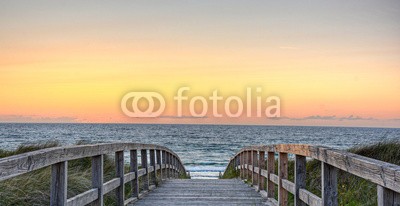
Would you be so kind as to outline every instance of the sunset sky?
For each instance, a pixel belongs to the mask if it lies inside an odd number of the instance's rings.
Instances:
[[[158,123],[296,125],[400,127],[400,0],[369,1],[237,1],[229,0],[173,1],[56,1],[6,0],[0,3],[0,122],[67,122],[90,123]],[[183,117],[176,117],[176,102],[173,98],[182,85],[192,88],[186,94],[190,97],[200,95],[208,98],[215,89],[225,98],[231,95],[246,98],[246,88],[262,88],[262,100],[273,94],[281,99],[281,118],[276,119],[260,118],[248,118],[244,115],[238,118],[212,117],[210,111],[205,118],[192,118],[186,110]],[[166,101],[166,110],[159,118],[129,118],[122,113],[120,105],[123,95],[133,91],[152,91],[161,93]]]

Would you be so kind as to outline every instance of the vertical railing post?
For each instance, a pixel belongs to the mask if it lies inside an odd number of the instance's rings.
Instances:
[[[172,178],[175,178],[176,174],[175,175],[175,171],[174,167],[175,168],[174,161],[174,157],[171,152],[170,156],[171,168],[172,173],[170,174],[172,174]]]
[[[163,173],[162,179],[167,179],[168,172],[167,168],[166,164],[167,166],[167,155],[165,150],[162,150],[162,164],[164,164],[165,168],[164,167],[163,171],[162,175]]]
[[[170,167],[171,169],[170,162],[170,154],[168,151],[166,154],[166,162],[167,166],[166,164],[167,168],[167,179],[170,179],[171,177],[171,171]]]
[[[156,161],[155,157],[156,159],[155,154],[155,150],[153,149],[148,150],[150,151],[150,166],[154,167],[153,168],[153,172],[150,173],[151,181],[152,184],[155,185],[156,185],[156,166],[155,161]]]
[[[138,169],[138,165],[137,150],[131,150],[130,153],[130,172],[135,172],[135,179],[131,181],[132,193],[133,197],[135,197],[139,198],[139,184]]]
[[[338,194],[337,189],[337,177],[338,169],[335,167],[326,163],[322,162],[322,172],[321,176],[322,180],[322,186],[321,184],[322,190],[322,202],[324,206],[337,206],[338,204],[337,198]]]
[[[240,155],[240,178],[243,179],[244,179],[244,156],[242,151],[239,155]]]
[[[60,162],[52,165],[51,168],[52,168],[51,177],[51,186],[50,205],[55,206],[65,206],[67,202],[67,177],[68,165],[67,161],[63,161],[65,162]]]
[[[116,177],[120,179],[120,185],[116,189],[117,205],[122,206],[124,205],[124,199],[125,201],[124,192],[124,152],[122,151],[119,151],[115,152],[115,157],[116,173]]]
[[[176,160],[174,155],[171,155],[172,160],[173,170],[174,177],[175,179],[177,175],[176,174],[176,161],[174,160]]]
[[[263,151],[259,151],[259,157],[258,166],[259,168],[258,173],[259,171],[258,176],[258,191],[263,190],[265,190],[265,180],[264,176],[262,176],[261,172],[265,167],[265,152]]]
[[[240,162],[241,168],[240,175],[241,179],[244,179],[244,156],[242,151],[240,154]]]
[[[149,179],[148,164],[148,160],[147,151],[146,149],[142,149],[141,152],[141,164],[142,168],[144,168],[146,172],[146,176],[145,174],[143,177],[144,190],[149,190]]]
[[[275,172],[275,153],[273,152],[268,152],[267,169],[268,179],[267,184],[267,188],[268,198],[275,198],[275,186],[273,182],[271,181],[270,174],[274,174]]]
[[[178,178],[178,168],[177,159],[175,155],[173,157],[174,167],[176,168],[174,169],[175,173],[175,178]]]
[[[396,206],[400,205],[400,193],[398,193],[394,191],[387,188],[385,188],[379,185],[377,185],[377,186],[378,206],[389,206],[396,205]]]
[[[300,200],[299,194],[299,190],[306,187],[306,157],[304,156],[299,155],[295,155],[295,172],[294,170],[295,176],[295,189],[294,200],[295,206],[305,206],[306,204]]]
[[[257,184],[257,174],[255,170],[255,167],[256,169],[258,163],[257,152],[256,150],[252,150],[252,184],[253,186]]]
[[[163,176],[162,167],[161,156],[161,152],[160,150],[156,150],[156,156],[157,166],[158,164],[160,168],[159,172],[160,170],[159,175],[159,180],[161,183],[162,179],[162,174]],[[156,174],[158,173],[156,169]]]
[[[240,160],[239,159],[239,155],[235,157],[235,170],[239,170],[239,164]]]
[[[251,151],[247,151],[247,181],[251,181],[251,179],[250,179],[252,175],[251,174],[250,167],[252,159],[252,156]]]
[[[282,183],[282,179],[288,179],[288,154],[286,153],[279,153],[279,157],[278,166],[279,164],[278,171],[279,180],[278,189],[279,187],[278,194],[278,205],[281,206],[286,206],[288,203],[288,194],[287,190],[283,188]]]
[[[99,155],[97,156],[93,156],[92,159],[92,187],[98,189],[98,197],[92,204],[92,205],[101,206],[104,204],[103,201],[103,155]]]

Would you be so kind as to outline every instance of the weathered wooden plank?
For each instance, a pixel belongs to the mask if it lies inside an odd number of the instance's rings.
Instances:
[[[244,156],[243,152],[241,152],[239,153],[240,157],[240,176],[242,180],[244,177]]]
[[[109,182],[104,183],[103,188],[104,191],[103,194],[106,194],[110,192],[120,186],[121,182],[120,184],[120,178],[114,178],[108,181]]]
[[[146,175],[147,169],[145,168],[140,168],[142,169],[138,169],[138,177],[141,177],[147,175],[147,173]]]
[[[65,206],[67,203],[67,183],[68,163],[65,161],[52,165],[51,178],[51,185],[50,200],[50,204],[53,206]]]
[[[259,154],[259,160],[258,177],[258,187],[259,191],[261,190],[265,190],[265,177],[261,174],[263,169],[265,168],[265,153],[264,151],[260,151]]]
[[[252,166],[249,166],[253,163],[251,162],[252,160],[252,155],[250,150],[248,151],[247,152],[247,180],[250,181],[251,181],[252,175],[252,170],[251,172]]]
[[[400,166],[369,158],[343,151],[320,146],[313,146],[301,144],[283,144],[281,145],[253,146],[243,148],[240,152],[249,150],[251,149],[261,151],[276,152],[289,153],[313,158],[329,164],[340,169],[350,173],[394,191],[400,193]]]
[[[323,205],[328,206],[337,206],[338,204],[337,198],[338,194],[337,189],[337,175],[338,169],[326,163],[322,163],[322,171],[321,169],[322,174],[321,175],[322,183],[321,188],[322,186],[322,201]]]
[[[124,174],[124,183],[127,183],[132,181],[136,179],[136,173],[134,172],[131,172]]]
[[[75,206],[86,205],[90,203],[95,203],[94,201],[98,200],[99,198],[99,193],[98,188],[94,188],[87,191],[77,195],[74,197],[68,199],[67,201],[67,205],[70,206]]]
[[[240,181],[236,180],[185,180],[167,180],[156,190],[150,193],[135,203],[135,205],[201,205],[263,205],[264,201],[259,193],[258,193]],[[196,185],[200,188],[192,190],[189,185]],[[219,187],[219,184],[227,185],[228,184],[233,186],[223,186]],[[234,188],[244,188],[244,190],[238,190]],[[187,185],[184,187],[181,185]],[[225,189],[229,187],[229,190]]]
[[[163,170],[162,172],[161,165],[162,165],[161,158],[161,152],[160,150],[156,150],[156,154],[157,170],[161,171],[159,172],[159,176],[158,179],[161,183],[162,182]],[[156,173],[157,175],[157,172]]]
[[[127,199],[126,199],[124,203],[124,205],[128,205],[128,204],[136,202],[138,199],[137,197],[132,197]]]
[[[164,150],[162,150],[162,168],[164,168],[163,171],[162,175],[163,173],[162,179],[166,179],[168,178],[167,174],[168,172],[166,168],[167,160],[166,155],[166,151]]]
[[[155,150],[149,150],[150,152],[150,164],[151,170],[149,170],[150,183],[154,185],[156,184],[156,168],[155,170],[156,161]]]
[[[167,177],[165,178],[169,179],[171,176],[170,161],[170,156],[168,152],[166,152],[166,169],[167,167],[166,172]]]
[[[96,192],[98,192],[97,197],[92,204],[92,205],[101,206],[104,204],[103,201],[103,155],[100,155],[92,157],[92,186],[93,188],[97,188]]]
[[[150,183],[149,180],[148,163],[148,161],[147,150],[143,149],[145,150],[141,150],[141,167],[146,170],[146,174],[143,177],[143,188],[144,190],[148,190],[149,188]]]
[[[282,187],[287,191],[293,194],[295,194],[295,184],[292,182],[286,179],[282,179],[281,182],[282,180]]]
[[[322,199],[310,192],[304,189],[299,189],[299,198],[305,203],[310,206],[321,206],[322,204]]]
[[[273,181],[271,179],[275,172],[275,153],[273,152],[268,152],[267,168],[268,176],[267,187],[268,197],[270,198],[274,198],[275,194],[275,185]],[[278,182],[275,183],[278,184]]]
[[[124,182],[124,152],[122,151],[118,151],[116,152],[115,153],[115,161],[116,173],[116,177],[119,178],[120,185],[116,189],[117,205],[122,206],[124,205],[125,195],[124,196],[125,191]]]
[[[261,169],[261,173],[260,173],[262,177],[269,179],[268,178],[268,171],[264,169]]]
[[[278,165],[279,170],[278,171],[279,180],[278,189],[278,202],[279,206],[286,206],[288,203],[288,193],[282,185],[282,179],[287,179],[288,177],[288,154],[286,153],[279,153],[279,158]]]
[[[299,155],[295,155],[295,186],[294,201],[295,201],[294,205],[297,206],[305,206],[305,203],[302,201],[301,200],[299,196],[299,191],[300,189],[304,189],[306,186],[306,157],[304,156]]]
[[[165,147],[156,145],[149,144],[127,143],[105,143],[107,144],[85,145],[78,145],[62,147],[57,147],[44,149],[26,153],[3,158],[0,159],[0,181],[7,179],[32,171],[58,163],[71,160],[113,153],[116,151],[140,149],[154,149],[165,150],[176,156],[174,152]],[[178,157],[179,164],[183,165],[181,161]]]
[[[134,178],[131,180],[132,194],[133,197],[138,197],[140,192],[139,189],[139,182],[138,165],[138,154],[137,150],[130,150],[130,170],[131,174],[134,174]]]
[[[258,165],[258,156],[257,151],[253,150],[251,151],[252,155],[252,185],[256,185],[258,184],[257,181],[257,177],[256,168]],[[258,172],[258,169],[257,170]]]
[[[259,173],[259,167],[253,167],[253,170],[252,168],[253,173],[256,173],[255,178],[256,180]]]
[[[133,203],[139,200],[138,199],[137,197],[131,197],[127,199],[126,198],[124,205],[128,205],[129,203]]]
[[[383,187],[379,185],[377,187],[378,205],[379,206],[400,206],[400,194],[395,192],[394,191]]]

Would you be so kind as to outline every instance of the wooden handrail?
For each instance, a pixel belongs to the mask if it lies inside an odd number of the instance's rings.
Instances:
[[[85,205],[91,203],[94,205],[103,205],[103,196],[113,190],[116,190],[117,200],[117,205],[126,205],[137,200],[143,194],[155,187],[156,179],[179,178],[179,175],[186,174],[186,170],[177,154],[165,147],[151,144],[125,143],[106,143],[108,144],[83,145],[49,148],[21,154],[0,159],[0,181],[4,180],[45,167],[51,166],[52,173],[51,174],[50,205],[58,206],[73,205]],[[68,161],[87,157],[92,157],[92,189],[67,199],[67,193]],[[103,159],[105,154],[115,153],[116,177],[107,182],[103,182]],[[130,151],[130,172],[125,174],[124,171],[124,151]],[[125,199],[124,185],[130,182],[133,189],[132,197]],[[139,192],[139,177],[143,177],[144,185],[144,190]],[[141,170],[138,166],[138,154],[141,153]],[[150,157],[150,162],[148,162],[148,153]]]
[[[344,151],[325,147],[300,144],[278,144],[280,145],[251,146],[241,149],[230,161],[227,168],[233,166],[234,169],[240,171],[240,178],[245,179],[251,182],[253,186],[271,200],[271,202],[281,206],[287,205],[288,197],[288,192],[294,195],[295,205],[310,205],[314,206],[325,205],[333,206],[338,205],[337,178],[338,169],[342,170],[377,184],[379,206],[394,205],[400,205],[400,166],[377,160],[358,155]],[[321,174],[322,190],[322,197],[319,197],[306,190],[305,184],[306,178],[306,157],[318,160],[322,162]],[[288,181],[288,154],[293,154],[295,162],[295,175],[294,182]],[[275,174],[275,154],[278,153],[278,174]],[[278,200],[274,200],[275,192],[275,185],[278,185]],[[267,153],[267,163],[265,169],[265,156]],[[264,178],[267,178],[267,186],[264,185]]]

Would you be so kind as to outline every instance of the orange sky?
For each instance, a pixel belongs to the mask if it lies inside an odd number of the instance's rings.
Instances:
[[[400,16],[400,3],[391,1],[377,5],[369,1],[344,7],[318,2],[314,5],[298,9],[260,3],[243,8],[240,1],[229,9],[217,3],[192,3],[165,5],[141,2],[138,6],[131,3],[118,4],[111,7],[104,1],[96,6],[82,4],[77,10],[78,2],[62,5],[51,3],[26,6],[6,0],[0,7],[0,122],[91,122],[247,124],[371,126],[400,127],[400,24],[393,19]],[[280,96],[281,101],[281,119],[251,118],[214,118],[207,112],[207,118],[176,118],[176,102],[173,98],[180,86],[190,86],[189,96],[201,95],[208,98],[215,89],[225,98],[231,95],[245,97],[246,88],[262,87],[262,98],[272,95]],[[160,118],[127,118],[120,110],[121,97],[129,91],[157,91],[165,97],[167,109]],[[274,8],[292,10],[292,15],[273,12]],[[327,11],[332,5],[337,7],[336,12]],[[270,14],[259,8],[271,9]],[[203,8],[204,13],[197,11],[199,7]]]

